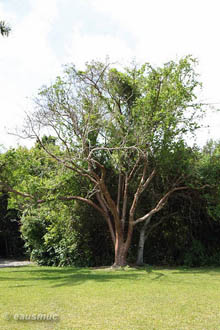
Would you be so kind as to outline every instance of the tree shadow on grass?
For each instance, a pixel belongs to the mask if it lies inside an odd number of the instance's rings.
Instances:
[[[157,280],[158,280],[163,277],[166,276],[165,274],[160,272],[156,271],[155,270],[152,266],[146,266],[148,267],[144,267],[144,270],[150,275],[155,275],[155,277],[150,279],[154,281]]]
[[[0,273],[0,281],[10,281],[21,282],[21,286],[18,282],[17,285],[9,286],[15,288],[19,287],[39,285],[43,282],[48,282],[49,286],[52,287],[72,286],[81,284],[87,281],[95,281],[100,283],[119,280],[124,280],[131,281],[143,275],[134,271],[132,272],[128,272],[124,270],[117,271],[113,270],[104,270],[95,271],[91,269],[66,267],[67,268],[62,268],[28,267],[14,270],[8,269],[7,274],[10,276],[1,276],[6,273]],[[30,284],[27,282],[33,282]]]
[[[206,274],[210,276],[215,276],[219,274],[220,276],[220,268],[218,267],[209,267],[193,268],[183,267],[181,268],[176,270],[173,274],[178,275],[195,275]]]
[[[220,280],[220,267],[212,267],[214,266],[206,267],[190,267],[181,266],[177,267],[153,267],[153,270],[156,275],[156,271],[160,271],[158,270],[165,271],[170,270],[172,275],[176,276],[176,274],[178,279],[178,275],[186,275],[186,279],[188,275],[198,275],[198,276],[202,275],[206,275],[214,277],[216,277],[216,279]],[[166,274],[167,277],[169,277],[169,274]],[[172,278],[170,278],[168,279],[172,281]],[[150,270],[148,269],[147,271],[149,272]]]
[[[183,268],[185,267],[177,268],[157,267],[148,266],[146,267],[128,269],[128,270],[97,269],[81,268],[68,267],[60,268],[46,267],[28,266],[30,267],[14,268],[10,268],[0,273],[0,282],[4,281],[7,282],[17,282],[8,288],[14,288],[34,286],[41,286],[46,284],[47,288],[49,287],[54,288],[58,287],[79,285],[89,281],[94,281],[100,283],[105,283],[123,280],[131,282],[137,280],[144,280],[147,276],[148,281],[168,280],[172,282],[172,278],[166,270],[171,270],[170,275],[204,274],[215,275],[220,274],[220,268]]]
[[[38,286],[45,282],[48,282],[49,286],[55,288],[55,287],[70,286],[78,285],[88,281],[93,281],[101,283],[104,283],[121,280],[129,281],[131,282],[138,279],[146,279],[146,275],[149,280],[159,280],[160,278],[166,276],[161,272],[156,271],[151,267],[138,267],[136,268],[115,270],[108,267],[107,269],[103,268],[97,268],[99,269],[91,268],[84,268],[66,267],[62,268],[44,267],[30,266],[25,268],[9,269],[8,268],[7,273],[0,273],[0,282],[3,281],[11,282],[15,281],[17,285],[9,286],[9,288],[15,288],[29,286]]]

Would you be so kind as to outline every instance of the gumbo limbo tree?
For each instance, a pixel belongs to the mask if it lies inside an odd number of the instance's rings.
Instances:
[[[23,133],[30,138],[34,138],[45,152],[60,164],[68,172],[74,172],[74,177],[87,182],[88,192],[82,190],[72,196],[69,192],[65,195],[58,194],[54,197],[65,201],[72,200],[79,200],[95,208],[106,221],[110,232],[115,251],[115,257],[114,266],[124,266],[127,262],[127,254],[131,244],[133,231],[136,225],[147,221],[165,205],[169,196],[178,190],[183,189],[181,175],[174,178],[152,207],[145,200],[146,208],[141,216],[137,211],[141,196],[150,186],[152,181],[160,169],[161,155],[171,155],[184,134],[194,131],[197,127],[197,119],[201,112],[202,105],[196,102],[195,91],[200,86],[194,69],[196,61],[189,56],[177,62],[172,61],[159,68],[153,68],[149,63],[142,66],[132,65],[127,68],[117,69],[109,63],[93,62],[86,64],[84,71],[79,70],[73,65],[66,66],[63,77],[57,77],[56,81],[49,87],[43,85],[35,102],[35,111],[29,116]],[[55,153],[41,138],[46,131],[55,136],[61,152]],[[117,182],[117,188],[112,191],[110,174]],[[46,197],[38,200],[39,203],[46,201]],[[38,196],[33,196],[36,201]]]

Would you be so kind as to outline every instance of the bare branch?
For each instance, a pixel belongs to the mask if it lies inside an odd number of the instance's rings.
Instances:
[[[177,212],[173,212],[173,213],[166,215],[162,217],[161,218],[160,220],[155,223],[152,224],[149,229],[145,235],[144,240],[145,238],[145,242],[147,238],[154,228],[155,228],[159,225],[166,219],[169,217],[171,217],[176,214],[177,214]],[[145,231],[147,226],[150,223],[151,218],[148,218],[145,222],[144,224],[145,228]],[[146,224],[147,224],[146,227],[145,224]]]
[[[146,190],[146,189],[149,185],[153,178],[156,174],[156,169],[154,169],[148,178],[143,185],[142,192]]]
[[[141,160],[141,158],[140,153],[138,157],[138,158],[131,171],[128,177],[128,181],[130,181],[132,178]]]
[[[113,227],[109,214],[108,210],[105,204],[105,202],[103,198],[100,193],[97,193],[96,196],[100,204],[100,205],[104,211],[105,215],[103,213],[103,215],[105,218],[107,222],[110,232],[113,243],[114,245],[115,243],[115,235]]]
[[[130,212],[129,217],[131,222],[133,222],[134,215],[139,198],[142,193],[148,186],[152,180],[156,173],[156,172],[155,168],[150,175],[147,179],[148,180],[145,180],[147,168],[147,159],[145,162],[142,176],[135,194],[133,200],[132,205],[130,209]]]
[[[180,190],[184,190],[189,189],[189,187],[183,186],[182,187],[178,187],[174,188],[166,193],[159,201],[155,207],[154,209],[153,209],[142,217],[139,218],[133,222],[133,225],[135,225],[140,222],[142,222],[153,215],[154,214],[160,211],[165,205],[168,199],[173,192]]]
[[[0,182],[0,184],[3,188],[9,192],[14,193],[17,195],[21,196],[25,198],[28,198],[33,200],[35,199],[33,195],[26,193],[25,193],[18,191],[17,190],[12,188],[8,185],[6,183]]]
[[[119,173],[118,187],[117,198],[117,210],[120,217],[120,204],[122,185],[122,175],[123,174]]]
[[[58,196],[58,199],[63,201],[78,200],[83,202],[91,206],[97,210],[104,216],[106,215],[102,208],[99,207],[99,206],[89,199],[84,198],[79,196],[67,196],[69,197],[64,196],[60,196],[59,198]]]
[[[133,146],[126,147],[120,146],[122,147],[97,147],[92,149],[89,154],[88,159],[90,159],[92,155],[92,153],[96,152],[94,151],[104,150],[108,151],[121,150],[129,150],[134,149],[139,151],[140,152],[142,151],[137,148],[139,147]]]
[[[47,149],[43,143],[42,143],[40,138],[38,137],[37,136],[37,140],[46,153],[56,160],[60,163],[64,165],[67,168],[85,177],[89,178],[89,180],[96,184],[97,184],[97,181],[82,168],[75,164],[76,163],[71,163],[74,165],[72,166],[68,165],[65,161],[61,159]]]
[[[125,179],[124,186],[123,201],[122,216],[122,220],[121,218],[123,229],[124,227],[126,214],[127,206],[128,190],[128,178],[126,174]]]

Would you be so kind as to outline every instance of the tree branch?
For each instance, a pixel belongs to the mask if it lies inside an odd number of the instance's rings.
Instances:
[[[154,214],[158,212],[163,208],[167,201],[169,197],[172,193],[176,191],[181,190],[189,189],[189,187],[183,186],[182,187],[178,187],[174,188],[169,191],[161,198],[157,204],[154,209],[153,209],[145,215],[144,216],[139,218],[133,222],[133,225],[135,225],[140,222],[142,222]]]
[[[152,224],[147,232],[144,237],[145,241],[146,241],[147,238],[154,228],[156,227],[164,221],[165,219],[174,215],[178,213],[177,212],[173,212],[173,213],[163,216],[158,222]],[[146,231],[147,225],[148,225],[150,221],[149,221],[145,227],[145,223],[147,222],[144,223],[145,229]]]
[[[117,210],[120,217],[120,204],[122,185],[122,175],[123,174],[119,173],[118,187],[117,198]]]
[[[37,140],[46,153],[53,158],[58,162],[62,164],[67,168],[85,177],[88,177],[90,181],[91,181],[96,184],[97,184],[97,181],[91,176],[82,168],[75,164],[73,164],[73,166],[68,165],[65,161],[61,159],[48,150],[41,141],[39,137],[37,135]]]
[[[114,245],[115,243],[115,235],[111,220],[109,215],[108,210],[100,194],[101,193],[97,193],[96,195],[99,202],[105,213],[105,215],[104,216],[107,222],[110,232],[113,243]]]
[[[125,179],[124,186],[123,201],[122,215],[122,219],[121,220],[123,228],[124,228],[126,214],[127,206],[128,190],[128,178],[126,174]]]

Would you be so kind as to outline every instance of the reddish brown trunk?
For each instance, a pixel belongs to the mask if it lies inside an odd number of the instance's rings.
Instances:
[[[115,250],[115,260],[113,266],[114,267],[122,267],[127,265],[127,256],[128,252],[131,242],[132,235],[133,229],[132,225],[130,225],[128,230],[126,243],[125,241],[124,243],[123,234],[120,234],[116,233]]]
[[[119,237],[116,233],[115,251],[115,260],[113,266],[114,267],[122,267],[127,265],[127,256],[128,248],[127,250],[126,245],[123,241],[123,237]]]

